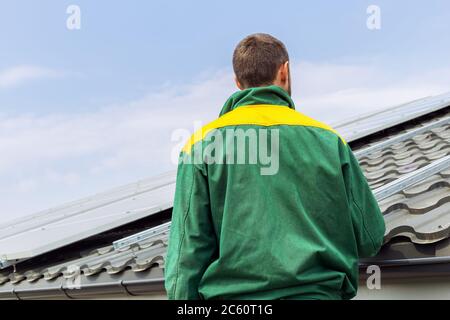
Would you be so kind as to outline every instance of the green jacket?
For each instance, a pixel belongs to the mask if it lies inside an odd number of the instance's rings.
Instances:
[[[383,217],[358,163],[346,142],[331,128],[296,111],[292,100],[284,90],[274,86],[237,91],[226,103],[219,118],[194,135],[181,153],[165,269],[165,285],[169,299],[350,299],[356,295],[358,284],[358,258],[376,255],[382,245],[385,228]],[[267,159],[250,150],[251,132],[266,132],[255,136],[258,142],[266,142],[271,155],[278,155],[278,165],[269,170]],[[231,134],[240,131],[248,134],[244,149],[238,150],[238,139]],[[249,152],[240,160],[246,160],[245,164],[235,164],[242,150]],[[229,133],[231,138],[219,138]],[[223,150],[217,146],[223,144]]]

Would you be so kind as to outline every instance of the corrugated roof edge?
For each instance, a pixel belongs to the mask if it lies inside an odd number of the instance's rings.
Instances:
[[[76,286],[72,283],[70,283],[62,276],[50,282],[44,279],[31,283],[22,283],[18,286],[10,283],[0,286],[0,300],[53,299],[85,299],[95,297],[99,298],[108,296],[125,297],[131,298],[138,296],[165,296],[164,281],[164,272],[162,268],[152,268],[138,273],[126,270],[119,274],[110,275],[105,272],[96,277],[87,277],[81,274]]]

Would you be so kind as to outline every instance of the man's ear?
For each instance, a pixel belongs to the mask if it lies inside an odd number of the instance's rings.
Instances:
[[[288,92],[290,94],[291,94],[290,73],[289,66],[289,62],[287,61],[281,65],[278,71],[277,76],[273,84],[278,86],[282,88]]]
[[[235,79],[236,86],[240,89],[238,90],[243,90],[243,87],[235,75],[234,81]]]
[[[289,61],[287,61],[281,66],[280,71],[280,79],[282,83],[288,83],[290,81],[289,76]]]

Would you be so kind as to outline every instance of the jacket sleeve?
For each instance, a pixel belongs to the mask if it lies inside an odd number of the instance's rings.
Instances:
[[[201,299],[198,289],[199,283],[206,269],[210,263],[216,251],[217,243],[211,216],[206,170],[200,166],[181,162],[178,168],[176,188],[168,246],[168,251],[165,263],[165,285],[167,293],[169,299],[188,300]]]
[[[355,157],[350,147],[346,144],[340,142],[341,165],[347,194],[347,199],[349,203],[354,232],[357,243],[359,258],[365,258],[373,256],[377,254],[383,244],[385,229],[385,224],[384,219],[377,202],[359,165],[358,161]]]

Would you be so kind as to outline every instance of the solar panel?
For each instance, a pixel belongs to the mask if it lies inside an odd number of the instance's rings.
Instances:
[[[137,220],[172,207],[176,174],[172,172],[156,178],[143,180],[138,182],[74,202],[27,217],[19,219],[7,224],[0,226],[0,261],[4,267],[18,260],[27,259],[103,232]]]
[[[421,116],[450,106],[450,92],[437,96],[429,97],[379,111],[358,117],[342,122],[334,124],[333,127],[349,142],[353,141],[371,134],[410,120],[417,118]]]

